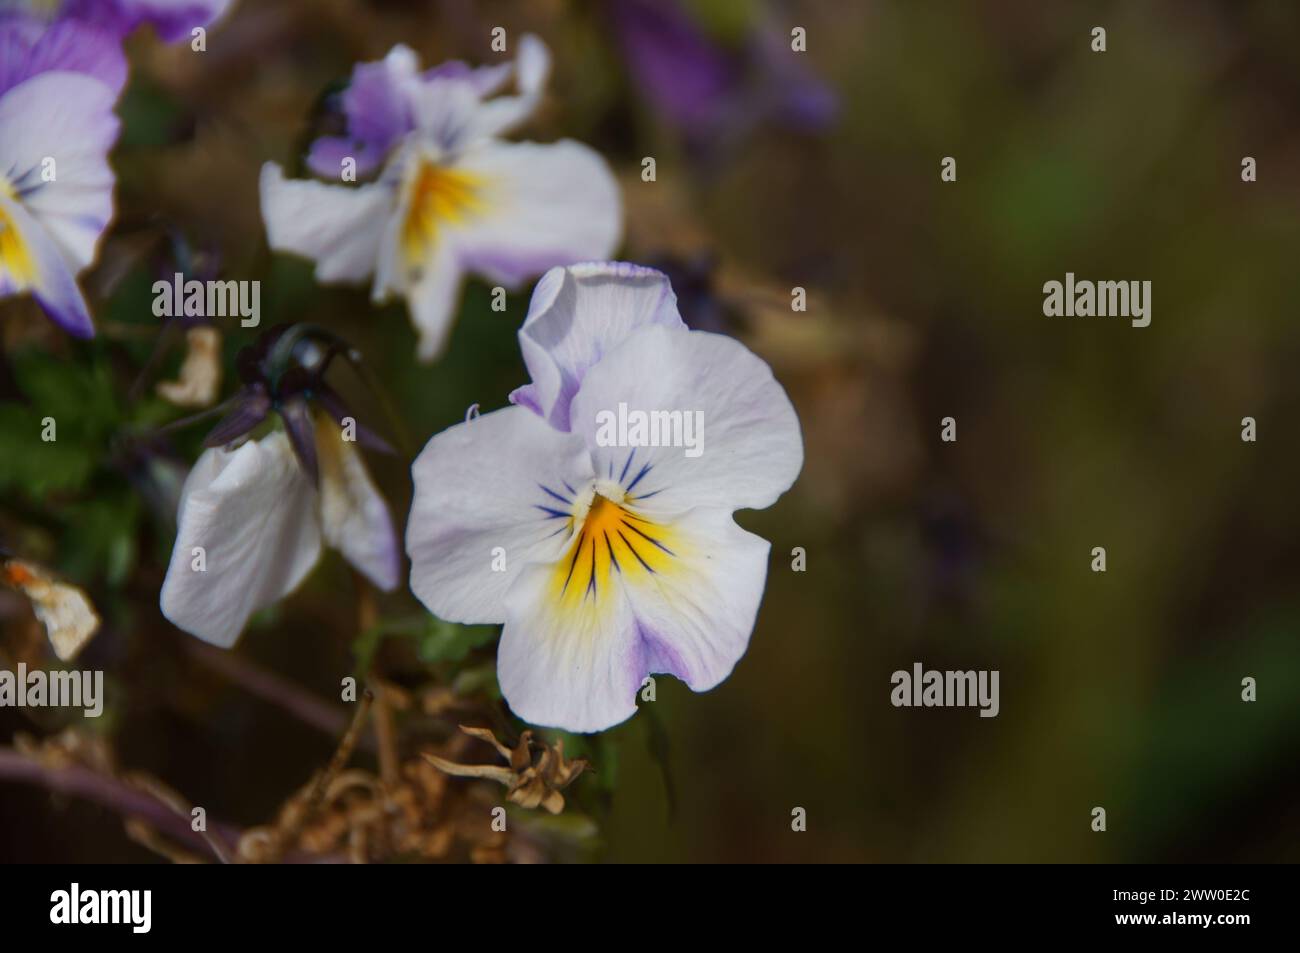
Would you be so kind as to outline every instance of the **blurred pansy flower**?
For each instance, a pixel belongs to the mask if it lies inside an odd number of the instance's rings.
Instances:
[[[477,417],[434,436],[413,465],[415,494],[406,535],[413,591],[433,613],[451,622],[504,624],[498,655],[498,681],[511,708],[525,721],[580,732],[602,731],[635,713],[635,694],[649,673],[671,673],[699,692],[723,682],[747,647],[765,584],[769,543],[737,526],[731,515],[738,508],[766,508],[791,486],[803,464],[802,438],[794,408],[766,364],[734,339],[684,327],[668,280],[657,271],[617,262],[553,269],[539,282],[519,337],[532,382],[510,396],[516,405]],[[619,445],[601,436],[602,420],[621,408],[703,414],[702,452],[690,456],[679,446]]]
[[[380,169],[377,180],[360,186],[286,180],[278,164],[267,163],[261,177],[262,209],[271,246],[316,260],[316,277],[323,282],[359,282],[373,277],[372,297],[379,303],[395,295],[405,297],[420,337],[419,357],[433,359],[444,346],[464,273],[473,272],[496,284],[513,287],[553,266],[611,255],[622,233],[621,202],[617,185],[605,161],[587,146],[567,139],[548,144],[502,141],[497,137],[529,117],[539,102],[551,62],[545,45],[535,36],[523,36],[514,62],[473,69],[457,61],[421,72],[415,54],[404,46],[395,47],[383,61],[358,65],[342,100],[348,135],[317,139],[307,161],[317,175],[339,179],[352,160],[359,178]],[[513,93],[495,95],[513,83]]]
[[[635,85],[664,119],[678,129],[690,147],[704,153],[735,143],[759,125],[769,122],[801,132],[817,132],[834,122],[839,109],[838,98],[830,87],[803,66],[786,38],[760,25],[746,29],[737,42],[725,43],[710,35],[676,0],[609,0],[609,14]]]
[[[53,320],[76,337],[92,337],[95,329],[75,276],[93,262],[101,235],[113,213],[113,173],[106,158],[117,136],[119,123],[112,109],[126,72],[115,42],[100,32],[71,23],[55,23],[47,27],[25,16],[0,17],[0,299],[30,292]]]
[[[60,10],[60,15],[104,27],[119,36],[124,36],[140,25],[150,24],[163,42],[170,43],[189,38],[195,28],[206,28],[224,15],[232,4],[232,0],[67,0]]]
[[[244,385],[226,417],[207,438],[208,448],[199,458],[182,488],[176,541],[160,598],[163,615],[180,628],[222,648],[234,645],[250,616],[293,591],[317,562],[324,543],[340,551],[352,565],[379,588],[392,591],[399,582],[399,546],[387,507],[371,480],[355,444],[361,441],[382,448],[384,443],[358,424],[323,377],[334,356],[356,359],[336,338],[306,324],[268,330],[256,346],[241,352],[238,363]],[[283,428],[266,429],[271,414],[277,415]],[[239,446],[226,445],[242,437]]]
[[[21,10],[5,12],[0,4],[0,49],[0,89],[6,89],[36,74],[55,70],[82,73],[98,79],[117,93],[121,92],[128,74],[127,60],[116,37],[103,27],[80,19],[63,17],[53,18]]]

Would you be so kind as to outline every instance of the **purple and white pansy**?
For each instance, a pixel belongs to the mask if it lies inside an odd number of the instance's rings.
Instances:
[[[116,41],[102,30],[74,21],[43,22],[22,14],[0,16],[0,298],[30,293],[54,321],[76,337],[93,337],[93,323],[75,276],[93,262],[100,239],[112,215],[114,178],[107,157],[120,129],[113,107],[126,75],[126,65]]]
[[[376,173],[376,180],[358,186],[286,179],[279,164],[267,163],[261,177],[262,210],[271,247],[314,259],[317,279],[326,283],[371,281],[374,301],[405,297],[419,335],[418,356],[431,361],[444,347],[464,274],[472,272],[496,284],[512,288],[552,267],[610,255],[620,240],[622,221],[620,191],[606,162],[587,146],[567,139],[548,144],[503,141],[498,137],[527,119],[538,105],[550,67],[550,53],[539,38],[523,36],[515,61],[476,69],[456,61],[421,72],[415,53],[405,46],[395,47],[383,61],[359,64],[341,101],[347,125],[347,136],[319,138],[311,148],[307,163],[316,175],[337,180],[350,170],[360,179]]]
[[[732,515],[738,508],[766,508],[793,484],[803,464],[802,436],[794,409],[766,363],[732,338],[685,328],[665,275],[621,262],[554,268],[540,281],[519,337],[532,383],[510,395],[515,405],[467,421],[432,437],[412,467],[415,494],[406,534],[412,589],[431,612],[452,622],[503,624],[497,671],[504,696],[516,714],[530,723],[581,732],[603,731],[634,714],[636,693],[650,673],[673,674],[698,692],[724,681],[747,648],[765,585],[769,543],[737,526]],[[613,439],[604,430],[612,414],[632,412],[697,414],[707,438],[693,454],[665,440]]]

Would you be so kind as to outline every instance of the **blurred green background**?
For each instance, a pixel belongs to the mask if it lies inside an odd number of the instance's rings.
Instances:
[[[490,28],[542,34],[556,58],[546,104],[521,136],[585,140],[608,158],[624,182],[628,235],[623,257],[670,269],[688,322],[737,335],[770,362],[801,414],[808,460],[798,484],[770,510],[737,517],[773,543],[767,590],[749,650],[730,679],[703,696],[661,677],[654,706],[582,748],[597,769],[570,789],[570,811],[592,816],[600,832],[569,857],[630,861],[1294,861],[1300,858],[1300,482],[1300,315],[1300,5],[1290,2],[681,2],[693,42],[666,28],[657,45],[644,5],[600,2],[241,2],[199,55],[136,35],[116,167],[118,215],[87,287],[101,335],[88,345],[61,338],[26,300],[0,302],[0,535],[90,591],[106,624],[77,665],[107,670],[111,711],[97,723],[123,764],[158,775],[224,821],[261,824],[330,755],[335,741],[213,674],[156,608],[173,532],[167,492],[197,454],[203,426],[158,443],[149,432],[181,414],[151,392],[181,361],[179,343],[149,365],[159,335],[149,285],[184,254],[225,278],[262,280],[263,325],[310,319],[360,346],[417,446],[477,404],[494,410],[525,377],[515,340],[529,288],[495,314],[485,285],[471,282],[447,352],[421,366],[404,306],[372,307],[366,290],[315,285],[309,263],[267,252],[255,187],[263,161],[294,163],[350,67],[405,41],[430,65],[451,58],[491,63]],[[493,644],[447,651],[408,592],[380,599],[379,614],[397,634],[359,644],[354,579],[331,553],[300,591],[250,628],[236,654],[326,699],[364,658],[407,687],[491,670]],[[0,856],[7,860],[149,860],[105,809],[0,782]],[[930,668],[1000,670],[1001,710],[892,708],[889,675],[920,661]],[[1042,284],[1070,271],[1081,278],[1152,281],[1152,322],[1043,316]],[[716,58],[726,77],[706,118],[685,117],[636,64],[655,56]],[[69,408],[57,460],[16,436],[30,407]],[[411,491],[406,458],[368,457],[402,525]],[[21,731],[45,736],[80,716],[0,710],[0,743]],[[0,603],[11,658],[31,621],[13,600]],[[235,352],[254,338],[231,323],[226,335],[228,395]],[[391,433],[375,401],[353,391],[363,420]],[[807,29],[807,53],[789,53],[791,27]],[[789,310],[791,287],[808,289],[808,311]],[[957,418],[957,443],[939,441],[942,417]],[[640,181],[641,157],[657,157],[657,182]],[[1107,548],[1108,572],[1090,572],[1092,547]],[[1241,182],[1241,157],[1257,159],[1259,181]],[[958,181],[940,182],[942,157],[957,158]],[[1258,679],[1258,702],[1240,700],[1244,676]],[[1107,28],[1107,52],[1090,50],[1092,27]],[[1258,442],[1240,440],[1242,417],[1258,421]],[[1092,807],[1106,807],[1108,831],[1091,831]],[[807,809],[807,832],[791,831],[792,808]],[[791,571],[792,548],[805,547],[807,571]],[[781,99],[801,87],[813,105]]]

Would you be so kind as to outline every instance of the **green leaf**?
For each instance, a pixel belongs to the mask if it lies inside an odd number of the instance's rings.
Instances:
[[[39,500],[53,492],[83,488],[108,449],[109,439],[117,425],[120,407],[114,395],[110,373],[105,361],[64,361],[31,349],[13,354],[9,361],[16,381],[27,402],[0,402],[0,490],[19,490],[28,498]]]
[[[116,588],[124,584],[134,567],[137,556],[137,526],[141,507],[136,497],[128,493],[115,493],[74,503],[67,506],[65,519],[67,527],[61,549],[60,567],[71,578],[90,579],[102,575],[109,586]]]
[[[425,632],[419,636],[418,657],[428,663],[461,661],[474,649],[490,643],[497,637],[498,631],[496,626],[468,626],[451,623],[431,617]]]
[[[55,417],[55,441],[42,440],[43,419],[48,415],[34,408],[8,403],[0,403],[0,491],[20,490],[29,498],[40,499],[50,492],[77,488],[85,484],[96,465],[98,456],[92,444],[80,439]]]

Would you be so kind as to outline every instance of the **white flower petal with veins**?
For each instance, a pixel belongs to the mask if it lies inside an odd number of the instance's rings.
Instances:
[[[320,515],[325,542],[342,553],[349,562],[379,588],[390,592],[398,585],[400,569],[399,543],[385,502],[372,481],[354,441],[345,440],[333,421],[322,415],[317,420],[316,434],[320,472]]]
[[[510,395],[511,402],[530,407],[562,431],[570,429],[569,406],[588,369],[632,333],[650,324],[685,330],[668,277],[656,270],[621,262],[600,262],[553,268],[545,274],[534,289],[527,316],[518,336],[524,360],[533,382],[518,389]]]
[[[415,493],[407,528],[407,550],[412,560],[411,589],[438,617],[457,622],[500,623],[506,619],[505,595],[523,567],[532,562],[550,562],[561,557],[569,537],[570,488],[593,479],[589,458],[580,438],[556,434],[546,423],[524,408],[511,407],[485,414],[450,428],[432,438],[412,466]],[[493,549],[504,549],[505,571],[493,571]]]
[[[295,589],[315,564],[321,552],[321,532],[314,491],[294,455],[286,434],[277,431],[259,441],[248,441],[235,450],[209,449],[200,457],[183,486],[176,543],[161,594],[161,611],[173,624],[213,644],[226,648],[234,644],[252,613],[272,604]],[[202,549],[203,571],[194,570],[195,549]]]

